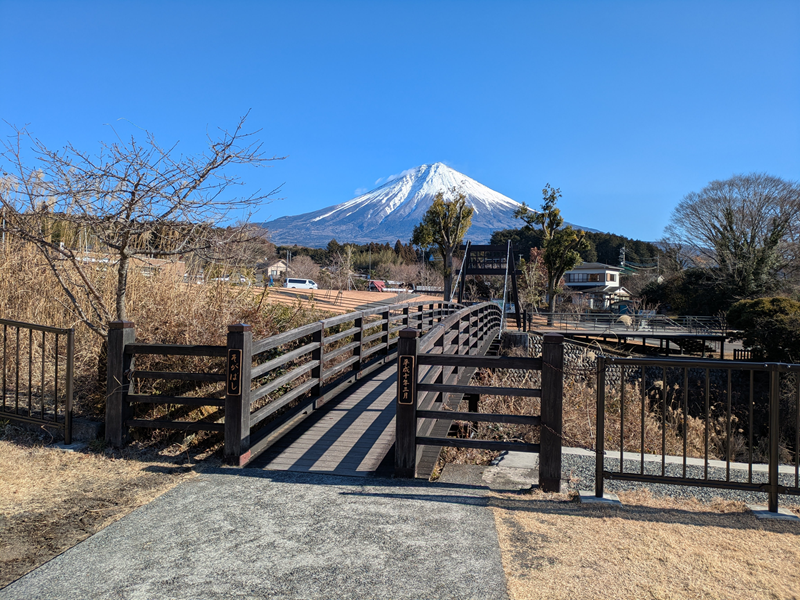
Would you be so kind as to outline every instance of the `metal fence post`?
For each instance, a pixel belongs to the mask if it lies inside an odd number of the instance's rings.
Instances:
[[[416,417],[417,397],[418,366],[417,361],[418,348],[417,329],[407,328],[399,331],[396,412],[395,473],[397,478],[414,478],[416,474],[416,441],[417,421]]]
[[[779,464],[779,439],[780,435],[779,402],[779,395],[780,373],[776,365],[772,364],[770,372],[769,405],[769,462],[768,466],[769,476],[768,508],[769,512],[778,513]]]
[[[540,487],[544,492],[559,492],[561,483],[561,455],[563,374],[563,335],[550,333],[544,336],[542,354],[542,387],[539,474]]]
[[[226,393],[224,430],[224,457],[226,462],[235,466],[242,466],[250,460],[250,401],[252,350],[252,327],[244,324],[228,325],[227,345]]]
[[[127,427],[125,423],[129,416],[129,406],[124,396],[130,391],[130,372],[133,356],[124,354],[125,346],[135,341],[135,332],[134,323],[129,321],[114,321],[109,324],[107,344],[107,389],[105,419],[105,441],[116,448],[122,447],[127,441]]]
[[[596,417],[596,464],[595,487],[595,496],[602,499],[604,492],[604,451],[605,433],[604,429],[605,405],[605,357],[599,356],[597,362],[597,394]]]
[[[69,329],[67,336],[67,355],[66,378],[65,418],[65,444],[69,446],[72,442],[73,397],[74,373],[74,329]]]

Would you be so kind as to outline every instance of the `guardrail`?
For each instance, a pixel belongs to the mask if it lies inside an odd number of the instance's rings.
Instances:
[[[552,313],[525,314],[530,328],[553,328],[563,330],[576,329],[598,331],[633,332],[637,331],[696,334],[727,334],[727,322],[721,317],[695,316],[685,316],[673,318],[648,313],[622,315],[607,313]]]
[[[449,303],[416,302],[383,306],[330,318],[260,340],[253,340],[251,327],[245,324],[229,325],[226,346],[136,344],[133,323],[113,322],[109,331],[108,390],[106,417],[106,439],[116,447],[126,443],[128,427],[140,427],[223,432],[225,440],[224,456],[228,463],[242,465],[273,443],[312,411],[360,379],[394,358],[399,330],[411,327],[424,333],[461,306]],[[181,355],[224,359],[209,373],[148,372],[134,369],[134,357],[139,354]],[[224,384],[224,389],[205,397],[146,395],[133,394],[132,385],[135,379],[162,379]],[[193,408],[208,406],[218,408],[217,412],[198,421],[131,418],[131,407],[138,404],[187,406]]]
[[[74,329],[57,328],[10,320],[0,319],[3,335],[2,360],[2,404],[0,408],[0,418],[50,427],[63,430],[65,443],[72,444],[72,415],[74,360]],[[63,379],[63,396],[60,400],[59,379]]]
[[[778,512],[778,494],[800,495],[800,365],[704,360],[599,357],[597,368],[597,400],[596,495],[602,498],[605,479],[766,492],[769,512]],[[612,368],[620,370],[615,379],[620,385],[607,386],[607,371]],[[606,454],[606,444],[615,438],[619,448]],[[616,468],[605,468],[608,460],[618,460]],[[661,460],[645,460],[645,455],[653,455]],[[654,427],[660,440],[652,441]],[[713,444],[717,457],[711,456]]]
[[[545,335],[543,358],[509,358],[484,356],[490,344],[500,330],[501,316],[499,307],[490,302],[464,309],[451,316],[421,339],[417,339],[417,331],[401,330],[398,354],[398,381],[396,422],[395,475],[399,477],[416,477],[425,446],[471,448],[493,450],[514,450],[540,453],[540,483],[546,491],[559,491],[561,476],[561,442],[563,367],[563,337],[557,334]],[[438,422],[444,422],[448,427],[453,420],[460,420],[537,425],[541,426],[540,444],[432,436],[431,431]],[[542,388],[536,389],[468,385],[477,368],[510,368],[542,371]],[[542,397],[542,415],[519,415],[478,413],[478,402],[481,394]],[[468,401],[468,413],[454,410],[464,398]]]

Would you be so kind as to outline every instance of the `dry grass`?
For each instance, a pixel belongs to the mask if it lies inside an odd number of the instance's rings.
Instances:
[[[200,285],[184,283],[178,271],[168,269],[148,276],[134,268],[129,274],[127,304],[129,319],[135,323],[137,341],[155,343],[225,345],[228,324],[245,322],[253,326],[254,338],[260,339],[330,315],[306,303],[295,301],[289,304],[270,303],[251,287],[222,282]],[[78,415],[103,417],[105,392],[103,339],[84,325],[42,258],[33,247],[12,241],[0,264],[0,316],[8,319],[63,328],[75,328],[75,410]],[[137,362],[137,367],[144,370],[216,370],[222,367],[221,361],[201,361],[179,357],[169,358],[170,362],[158,357],[141,357]],[[105,299],[106,306],[113,306],[113,296],[116,279],[113,269],[88,271],[94,279],[93,283]],[[38,376],[40,348],[34,346],[35,380]],[[24,372],[21,379],[27,381]]]
[[[42,438],[11,425],[5,425],[0,432],[0,564],[0,587],[4,586],[139,507],[151,501],[183,480],[194,475],[198,457],[182,452],[185,448],[165,448],[159,453],[128,448],[122,453],[84,451],[68,452],[42,446]],[[203,462],[217,464],[217,460]]]
[[[711,504],[651,497],[647,492],[619,494],[625,505],[621,508],[593,507],[578,504],[561,495],[502,495],[491,499],[511,598],[515,600],[555,599],[682,599],[686,598],[767,599],[796,599],[800,593],[800,573],[796,570],[800,556],[800,525],[792,522],[758,520],[739,503],[717,501]]]

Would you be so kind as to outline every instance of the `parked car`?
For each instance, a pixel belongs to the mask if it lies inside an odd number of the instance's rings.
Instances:
[[[313,280],[307,279],[287,278],[284,286],[285,288],[304,289],[319,289],[317,284]]]

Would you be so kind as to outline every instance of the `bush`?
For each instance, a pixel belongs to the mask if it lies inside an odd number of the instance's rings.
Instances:
[[[732,306],[727,316],[729,326],[740,333],[731,339],[742,340],[745,346],[752,349],[754,359],[783,362],[800,362],[800,302],[783,297],[774,297],[751,300],[742,300]]]

